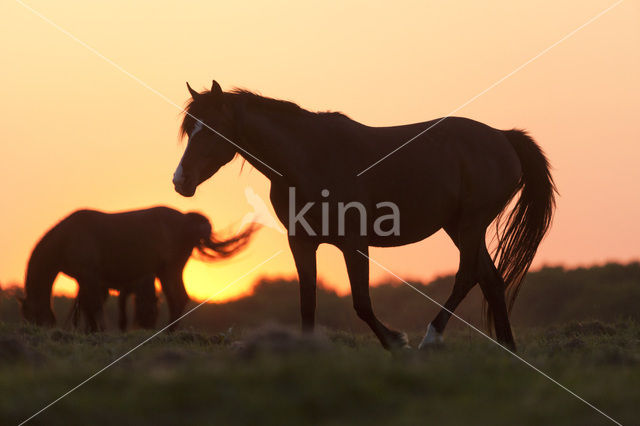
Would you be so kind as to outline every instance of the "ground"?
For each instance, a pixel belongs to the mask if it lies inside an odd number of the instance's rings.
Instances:
[[[107,425],[115,424],[158,425],[192,424],[331,425],[414,425],[418,424],[451,425],[465,424],[484,425],[589,425],[612,424],[610,420],[484,338],[470,331],[456,331],[448,335],[444,345],[423,353],[411,350],[393,355],[383,350],[371,335],[323,330],[315,337],[302,337],[287,328],[273,326],[254,330],[234,330],[214,335],[188,330],[159,335],[31,420],[31,424],[63,425],[78,424]],[[638,424],[638,405],[640,401],[640,325],[630,321],[609,324],[592,321],[545,329],[518,330],[519,355],[621,423]],[[0,424],[18,424],[150,336],[150,332],[88,334],[16,324],[0,324]],[[410,338],[415,348],[421,336],[414,335]]]

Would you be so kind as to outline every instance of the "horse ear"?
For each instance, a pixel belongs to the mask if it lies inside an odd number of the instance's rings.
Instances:
[[[197,96],[199,96],[199,93],[193,89],[191,87],[187,81],[186,83],[187,87],[193,99],[196,99]]]
[[[212,82],[211,93],[215,95],[215,96],[219,96],[222,95],[222,90],[219,84],[214,80]]]

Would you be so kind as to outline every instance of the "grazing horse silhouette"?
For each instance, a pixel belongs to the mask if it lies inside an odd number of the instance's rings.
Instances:
[[[147,209],[110,214],[93,210],[79,210],[68,216],[46,233],[34,248],[28,263],[25,282],[26,297],[22,301],[22,312],[25,319],[41,325],[55,325],[55,319],[51,306],[51,295],[53,283],[58,273],[62,272],[76,280],[78,284],[78,307],[86,317],[88,330],[94,331],[104,326],[101,322],[103,304],[110,288],[121,291],[120,306],[122,315],[128,294],[136,294],[136,318],[142,326],[150,327],[154,325],[157,313],[154,279],[158,277],[169,308],[170,323],[174,322],[183,311],[189,298],[184,287],[182,275],[185,264],[195,248],[205,259],[216,259],[233,255],[247,243],[253,230],[251,227],[229,240],[219,240],[212,231],[212,226],[204,215],[194,212],[184,213],[165,207],[155,207]],[[126,326],[126,317],[120,317],[120,324]]]
[[[472,287],[479,283],[484,294],[498,341],[515,350],[508,314],[539,244],[550,226],[554,205],[555,188],[546,157],[531,137],[521,130],[502,131],[469,119],[456,117],[394,127],[368,127],[336,112],[316,113],[306,111],[293,103],[268,98],[240,89],[225,93],[214,80],[211,90],[199,93],[187,85],[191,96],[180,131],[189,137],[188,143],[173,180],[176,191],[184,196],[193,196],[195,188],[238,154],[272,181],[270,198],[278,217],[288,230],[289,242],[299,277],[303,330],[314,328],[317,248],[322,242],[336,245],[344,255],[356,312],[371,328],[386,349],[407,346],[406,334],[389,329],[375,317],[369,294],[369,246],[389,247],[417,242],[443,228],[460,250],[460,262],[452,293],[442,309],[430,324],[420,347],[439,341],[450,316]],[[485,241],[486,228],[504,213],[516,193],[520,195],[498,234],[495,266]],[[382,229],[381,223],[391,220],[391,224]]]

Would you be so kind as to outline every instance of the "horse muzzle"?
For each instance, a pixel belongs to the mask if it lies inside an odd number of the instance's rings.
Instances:
[[[175,191],[181,195],[187,197],[192,197],[195,193],[196,187],[182,172],[181,166],[180,165],[174,174],[172,181],[174,185]]]
[[[185,197],[192,197],[195,193],[196,188],[195,185],[190,185],[183,183],[175,183],[174,181],[174,188],[176,192]]]

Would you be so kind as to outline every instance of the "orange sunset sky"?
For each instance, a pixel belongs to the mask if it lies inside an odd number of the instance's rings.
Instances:
[[[363,123],[378,126],[416,122],[444,116],[615,2],[611,1],[546,1],[364,2],[133,2],[29,1],[25,3],[181,107],[187,99],[186,79],[197,89],[208,88],[213,77],[227,90],[238,85],[272,97],[291,100],[310,110],[338,110]],[[0,283],[21,283],[29,253],[39,236],[61,218],[81,206],[114,212],[163,204],[183,210],[199,210],[211,217],[216,229],[234,231],[251,208],[244,194],[248,186],[268,201],[269,183],[260,173],[235,161],[199,188],[193,200],[175,194],[170,180],[184,148],[177,139],[181,111],[14,0],[0,3],[2,76],[0,106],[2,137],[0,148],[1,209],[0,214]],[[534,263],[534,268],[545,264],[586,265],[610,260],[629,261],[640,256],[640,197],[638,193],[640,149],[640,2],[625,1],[456,113],[504,129],[515,127],[527,128],[549,155],[560,194],[554,224]],[[209,265],[190,260],[184,275],[188,291],[195,298],[207,298],[280,249],[282,253],[217,296],[218,300],[243,294],[261,276],[293,276],[294,270],[285,235],[263,228],[247,250],[232,260]],[[428,240],[410,246],[373,250],[371,256],[405,279],[428,280],[439,274],[455,272],[458,252],[441,232]],[[319,253],[320,279],[341,292],[348,291],[344,264],[337,249],[323,246]],[[60,275],[56,283],[57,292],[74,291],[75,283]],[[377,267],[370,266],[374,282],[389,278]]]

